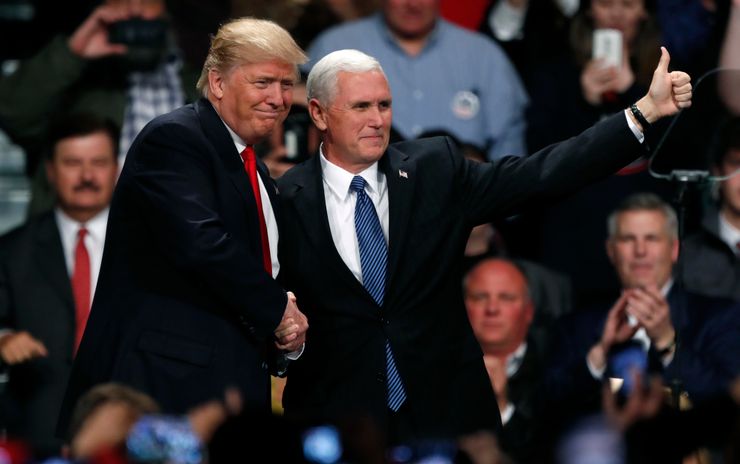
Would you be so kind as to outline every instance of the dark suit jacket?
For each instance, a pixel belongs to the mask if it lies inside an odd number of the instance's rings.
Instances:
[[[547,350],[547,339],[545,330],[531,326],[527,339],[527,349],[521,364],[516,372],[507,379],[507,395],[510,403],[514,405],[515,409],[509,421],[504,425],[499,439],[502,449],[518,464],[542,462],[546,453],[545,443],[542,438],[546,428],[546,421],[543,415],[544,409],[542,385],[545,369]]]
[[[706,210],[699,230],[692,234],[682,243],[683,263],[683,277],[687,288],[696,292],[714,296],[728,297],[740,302],[740,259],[735,250],[729,247],[727,243],[720,238],[719,231],[720,218],[718,209],[713,205]]]
[[[45,345],[49,353],[47,357],[20,364],[8,369],[9,382],[0,402],[0,428],[7,426],[11,436],[19,436],[29,441],[34,448],[42,453],[58,453],[61,442],[54,438],[54,428],[67,383],[72,362],[75,328],[75,312],[70,280],[66,267],[63,249],[54,213],[50,211],[32,219],[0,239],[0,329],[27,331]]]
[[[679,380],[693,403],[700,402],[726,389],[730,382],[740,374],[740,304],[728,299],[711,297],[674,289],[668,295],[672,321],[677,332],[679,345],[673,361],[664,369],[652,347],[648,355],[651,366],[656,367],[661,371],[666,385],[671,385],[672,380]],[[553,349],[546,377],[547,391],[554,403],[558,403],[573,417],[592,412],[601,405],[600,382],[594,380],[587,368],[586,359],[588,351],[600,337],[610,305],[574,313],[562,321],[553,341]]]
[[[287,302],[285,291],[264,271],[256,205],[250,183],[228,131],[209,102],[204,99],[153,120],[140,134],[130,149],[112,201],[104,255],[91,314],[72,373],[69,389],[60,420],[63,427],[77,398],[97,382],[120,381],[153,395],[165,412],[181,413],[203,401],[222,395],[227,385],[240,387],[247,408],[269,409],[269,379],[265,351],[272,343],[272,334],[281,319]],[[276,191],[263,165],[259,164],[261,176],[274,203]]]
[[[488,165],[467,161],[454,150],[449,139],[437,138],[402,143],[391,146],[377,164],[387,178],[389,201],[389,259],[384,307],[378,307],[345,265],[334,246],[327,219],[319,158],[312,159],[290,170],[279,181],[284,214],[281,235],[281,267],[287,288],[295,291],[300,306],[311,322],[305,351],[301,359],[292,365],[283,401],[287,415],[330,418],[355,413],[371,414],[382,425],[387,423],[384,341],[389,339],[408,395],[407,408],[419,431],[427,435],[452,435],[479,428],[494,428],[500,421],[481,351],[468,323],[462,297],[461,274],[464,247],[472,227],[515,211],[526,203],[544,202],[626,165],[640,151],[638,143],[621,113],[572,140],[525,158],[508,157]]]

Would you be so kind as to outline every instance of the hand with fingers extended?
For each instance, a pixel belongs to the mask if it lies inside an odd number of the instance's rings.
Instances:
[[[36,358],[48,356],[48,352],[44,344],[29,333],[25,331],[19,332],[11,332],[0,337],[0,358],[7,364],[11,365],[18,364],[29,361]]]
[[[282,320],[275,331],[276,343],[277,348],[281,350],[291,352],[299,350],[305,342],[306,338],[306,332],[309,328],[306,316],[298,309],[295,295],[291,292],[287,292],[288,300]]]
[[[675,337],[675,330],[671,319],[669,306],[667,301],[656,285],[652,285],[642,288],[634,288],[626,290],[627,298],[627,304],[626,311],[638,321],[639,325],[645,328],[646,332],[656,349],[660,350],[671,345]]]
[[[637,330],[639,326],[633,326],[629,324],[626,309],[628,300],[628,296],[627,292],[623,292],[621,296],[609,311],[602,333],[600,340],[589,350],[588,357],[589,363],[596,368],[603,369],[607,363],[607,356],[611,347],[617,344],[625,342],[631,338]]]
[[[95,9],[91,15],[76,29],[68,41],[68,46],[73,53],[81,58],[92,59],[113,55],[120,55],[127,52],[126,46],[119,44],[114,44],[109,41],[109,27],[112,23],[130,18],[131,12],[121,4],[105,4]]]
[[[669,72],[670,55],[665,47],[661,47],[661,58],[656,68],[647,94],[639,100],[636,104],[648,123],[652,123],[663,117],[673,115],[681,109],[691,106],[692,91],[691,78],[687,73],[679,71]]]

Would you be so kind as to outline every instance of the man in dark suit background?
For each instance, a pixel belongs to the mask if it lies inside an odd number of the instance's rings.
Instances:
[[[516,211],[528,202],[540,202],[565,193],[624,166],[640,154],[641,129],[632,113],[618,113],[576,138],[525,158],[508,157],[490,164],[474,163],[457,154],[448,139],[435,138],[387,146],[391,122],[391,91],[378,61],[355,50],[332,52],[315,65],[307,80],[309,111],[323,138],[320,155],[290,170],[279,181],[286,227],[281,233],[281,264],[286,281],[295,292],[312,325],[304,355],[291,368],[284,397],[285,414],[298,419],[333,419],[360,414],[371,416],[394,442],[458,434],[479,429],[496,429],[500,423],[496,402],[478,344],[467,321],[460,283],[464,246],[473,226]],[[668,54],[665,50],[649,93],[636,104],[645,125],[690,104],[691,88],[686,73],[668,72]]]
[[[541,462],[543,458],[544,444],[538,438],[544,424],[541,399],[542,395],[541,386],[546,359],[547,343],[545,331],[532,326],[535,312],[541,309],[535,307],[524,272],[514,262],[499,258],[489,258],[481,261],[468,272],[463,280],[465,304],[471,327],[481,347],[486,368],[496,395],[503,427],[499,439],[502,449],[518,463]]]
[[[0,404],[0,427],[7,428],[8,434],[28,441],[40,456],[59,454],[61,442],[54,438],[54,427],[66,386],[73,357],[84,328],[102,259],[109,205],[118,171],[117,156],[118,131],[113,124],[90,115],[80,114],[69,116],[52,126],[49,134],[46,170],[56,197],[55,208],[30,219],[28,223],[0,238],[0,365],[8,370],[8,382]]]
[[[262,163],[255,159],[253,145],[265,139],[285,118],[291,106],[293,87],[298,78],[297,66],[307,58],[286,31],[270,21],[242,18],[223,25],[214,38],[197,87],[205,98],[154,120],[139,135],[130,149],[113,199],[100,281],[87,330],[74,365],[59,424],[62,434],[76,399],[93,385],[110,380],[126,384],[151,395],[166,413],[182,413],[195,405],[222,395],[227,386],[238,387],[247,409],[270,411],[270,371],[282,372],[285,352],[295,356],[302,346],[308,323],[290,295],[273,279],[281,266],[277,260],[276,189]]]
[[[622,284],[622,293],[614,304],[577,312],[565,318],[556,333],[546,383],[554,404],[564,408],[562,416],[576,419],[584,413],[591,413],[601,405],[601,379],[616,378],[624,380],[627,392],[633,387],[630,369],[660,374],[666,384],[686,392],[691,403],[701,402],[725,390],[733,379],[740,374],[740,304],[730,299],[710,297],[686,291],[671,275],[679,253],[677,216],[671,207],[653,193],[630,195],[609,217],[607,253]]]

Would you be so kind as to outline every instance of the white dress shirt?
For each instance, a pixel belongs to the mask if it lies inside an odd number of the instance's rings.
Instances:
[[[270,199],[261,177],[258,172],[257,177],[260,189],[263,213],[265,220],[268,238],[272,268],[272,277],[276,278],[279,273],[280,267],[278,256],[278,245],[279,235],[277,223]],[[241,158],[241,152],[248,146],[224,121],[224,125],[229,133]],[[285,354],[286,358],[293,361],[299,359],[305,348],[305,342],[299,349]],[[241,159],[242,163],[245,161]]]
[[[279,235],[278,228],[274,212],[268,193],[259,173],[257,177],[260,188],[260,194],[262,202],[262,207],[266,225],[268,237],[270,256],[272,264],[272,275],[274,279],[278,275],[280,268],[278,257],[278,245]],[[229,126],[224,123],[236,147],[237,151],[240,155],[247,145]]]
[[[328,161],[325,157],[321,147],[320,152],[324,193],[329,224],[334,245],[345,263],[358,280],[362,283],[362,275],[359,252],[359,248],[355,229],[354,216],[357,197],[356,193],[350,191],[350,184],[355,175]],[[387,182],[384,174],[377,169],[377,162],[358,174],[367,182],[365,191],[375,207],[387,245],[389,225]]]
[[[84,224],[78,222],[68,216],[60,209],[56,207],[55,212],[56,221],[59,229],[68,275],[71,277],[74,271],[75,251],[77,245],[78,233],[81,227],[86,228],[88,232],[85,237],[84,241],[90,260],[90,292],[91,290],[90,300],[92,303],[101,265],[104,246],[109,209],[106,208]]]
[[[731,250],[737,254],[740,252],[737,248],[737,245],[740,241],[740,230],[736,228],[731,224],[727,220],[721,212],[719,215],[719,235],[722,240],[729,246]]]

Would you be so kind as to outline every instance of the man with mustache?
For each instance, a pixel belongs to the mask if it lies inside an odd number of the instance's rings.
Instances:
[[[73,357],[85,326],[101,263],[109,206],[117,174],[117,150],[118,132],[113,124],[90,115],[80,114],[66,118],[51,128],[46,172],[56,195],[56,205],[54,209],[33,218],[26,224],[0,238],[0,365],[8,371],[9,379],[0,409],[0,428],[6,427],[9,434],[26,440],[43,455],[58,453],[60,442],[54,438],[55,419],[62,401]]]

